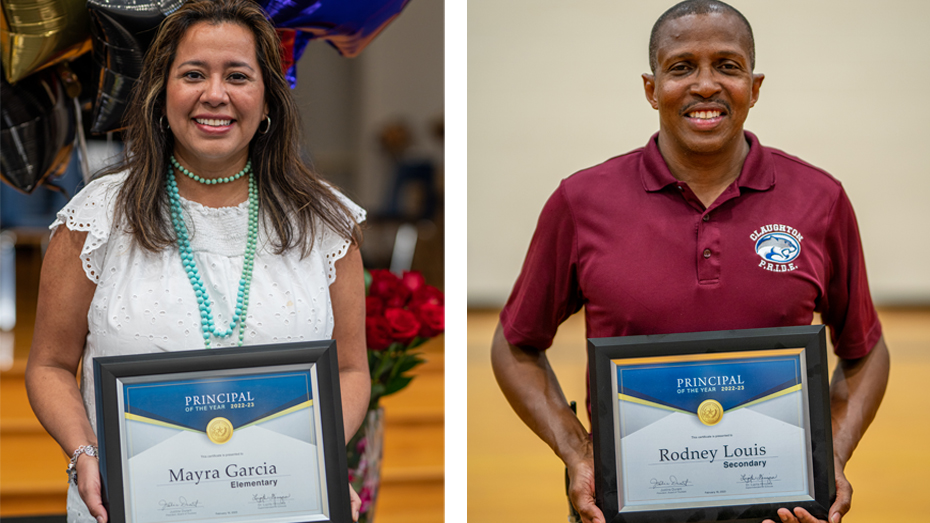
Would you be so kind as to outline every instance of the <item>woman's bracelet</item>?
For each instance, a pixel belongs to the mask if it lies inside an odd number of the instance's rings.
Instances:
[[[69,481],[75,485],[77,485],[77,477],[76,464],[78,459],[81,454],[86,454],[89,456],[97,458],[98,454],[98,447],[94,445],[82,445],[75,450],[69,464],[67,471],[69,477]]]

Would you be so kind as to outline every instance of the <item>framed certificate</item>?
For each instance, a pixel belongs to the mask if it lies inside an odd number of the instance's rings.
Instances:
[[[94,358],[99,456],[104,496],[112,523],[144,523],[204,521],[243,522],[345,522],[351,519],[336,347],[334,340],[313,342]]]
[[[802,507],[823,520],[835,496],[835,488],[824,326],[813,326],[591,339],[588,344],[595,464],[596,501],[609,523],[738,521],[755,523],[766,517],[778,521],[777,508]]]

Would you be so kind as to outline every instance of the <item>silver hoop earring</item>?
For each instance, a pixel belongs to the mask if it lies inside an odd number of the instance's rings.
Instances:
[[[163,115],[162,115],[159,120],[159,123],[160,127],[164,127],[167,129],[165,130],[170,129],[170,123],[168,123],[166,127],[164,124],[164,120],[165,116]]]
[[[271,125],[271,120],[270,115],[266,115],[265,120],[263,121],[268,122],[264,131],[261,130],[261,124],[259,125],[258,132],[263,135],[267,133],[270,129]]]

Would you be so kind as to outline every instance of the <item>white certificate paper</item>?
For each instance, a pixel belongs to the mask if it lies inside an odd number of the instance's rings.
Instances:
[[[809,426],[802,350],[786,349],[779,351],[731,354],[725,359],[707,355],[614,360],[613,387],[615,394],[615,440],[617,444],[618,495],[622,512],[656,508],[657,503],[673,509],[677,504],[717,506],[744,504],[763,497],[773,500],[812,497],[811,454],[805,427]],[[718,409],[701,413],[701,406],[716,402]]]
[[[134,523],[153,523],[209,520],[231,522],[260,520],[264,522],[328,519],[319,414],[313,403],[316,392],[315,369],[259,375],[242,375],[201,379],[175,379],[150,383],[129,383],[122,386],[121,397],[124,414],[122,436],[127,521]]]

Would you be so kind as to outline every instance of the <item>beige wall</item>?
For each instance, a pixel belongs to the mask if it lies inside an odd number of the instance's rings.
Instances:
[[[657,116],[644,99],[640,74],[648,71],[647,49],[649,32],[656,18],[675,2],[610,1],[560,2],[548,0],[469,0],[468,13],[468,300],[472,306],[498,305],[504,302],[518,273],[540,209],[560,180],[574,172],[645,144],[658,127]],[[930,302],[930,235],[925,227],[930,223],[930,105],[927,94],[930,81],[930,38],[926,30],[930,3],[914,1],[869,2],[863,1],[732,1],[752,23],[756,39],[757,71],[766,75],[760,98],[745,124],[767,145],[780,148],[828,171],[842,181],[857,211],[874,298],[881,303]]]

